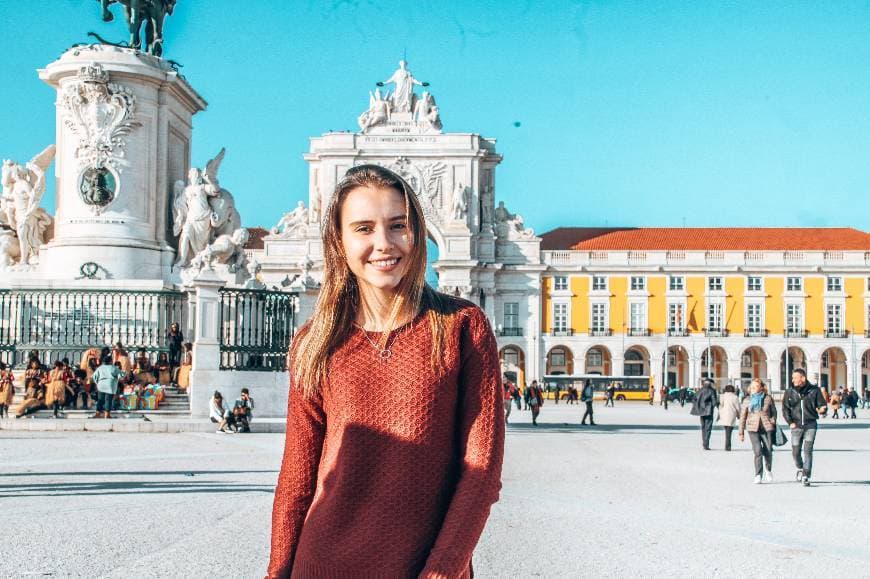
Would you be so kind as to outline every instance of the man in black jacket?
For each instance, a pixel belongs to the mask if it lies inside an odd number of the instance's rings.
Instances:
[[[789,424],[791,432],[792,452],[796,468],[796,479],[802,482],[804,486],[809,486],[812,469],[813,448],[817,430],[817,421],[820,415],[824,415],[827,410],[827,403],[820,389],[807,381],[805,369],[797,368],[791,374],[792,386],[785,393],[782,403],[782,411],[784,420]]]
[[[713,387],[714,382],[710,379],[704,379],[702,387],[697,394],[690,414],[692,414],[700,417],[701,428],[702,444],[704,450],[710,450],[710,440],[713,424],[714,411],[719,405],[718,395],[716,391]]]

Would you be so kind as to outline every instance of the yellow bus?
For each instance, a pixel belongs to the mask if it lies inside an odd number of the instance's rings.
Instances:
[[[577,388],[579,398],[587,379],[593,383],[594,400],[604,400],[606,396],[605,389],[612,384],[616,387],[614,398],[618,401],[633,400],[650,402],[649,394],[650,376],[605,376],[597,374],[589,374],[587,375],[544,375],[542,386],[545,398],[551,400],[555,398],[556,387],[559,387],[560,402],[568,397],[568,387],[572,385]]]

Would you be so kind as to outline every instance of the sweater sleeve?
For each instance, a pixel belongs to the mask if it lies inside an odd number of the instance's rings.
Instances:
[[[504,449],[505,424],[500,381],[497,345],[487,319],[479,309],[475,309],[462,336],[461,366],[458,385],[460,398],[458,428],[459,462],[459,479],[438,536],[420,576],[429,579],[442,579],[467,576],[473,552],[489,516],[491,505],[498,500]]]
[[[289,391],[284,453],[275,493],[272,518],[271,550],[267,578],[290,577],[296,550],[305,518],[315,493],[318,469],[325,435],[326,419],[320,394],[305,400],[300,388],[293,386],[292,376]]]

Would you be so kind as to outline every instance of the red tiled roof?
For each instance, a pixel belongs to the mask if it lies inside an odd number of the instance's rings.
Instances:
[[[250,227],[252,228],[247,228],[249,233],[249,241],[245,244],[244,249],[251,250],[259,250],[264,248],[264,243],[263,238],[270,234],[269,230],[259,227]]]
[[[850,250],[870,251],[870,234],[853,228],[787,228],[759,227],[737,228],[728,227],[714,228],[669,228],[663,227],[627,228],[558,228],[543,234],[541,248],[545,250],[663,250],[691,250],[736,251],[768,250],[775,251],[846,251]]]

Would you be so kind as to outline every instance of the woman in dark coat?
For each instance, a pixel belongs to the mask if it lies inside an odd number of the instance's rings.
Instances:
[[[171,367],[174,368],[181,366],[181,354],[184,337],[179,327],[178,323],[172,323],[167,331],[166,339],[169,350],[169,362]]]

